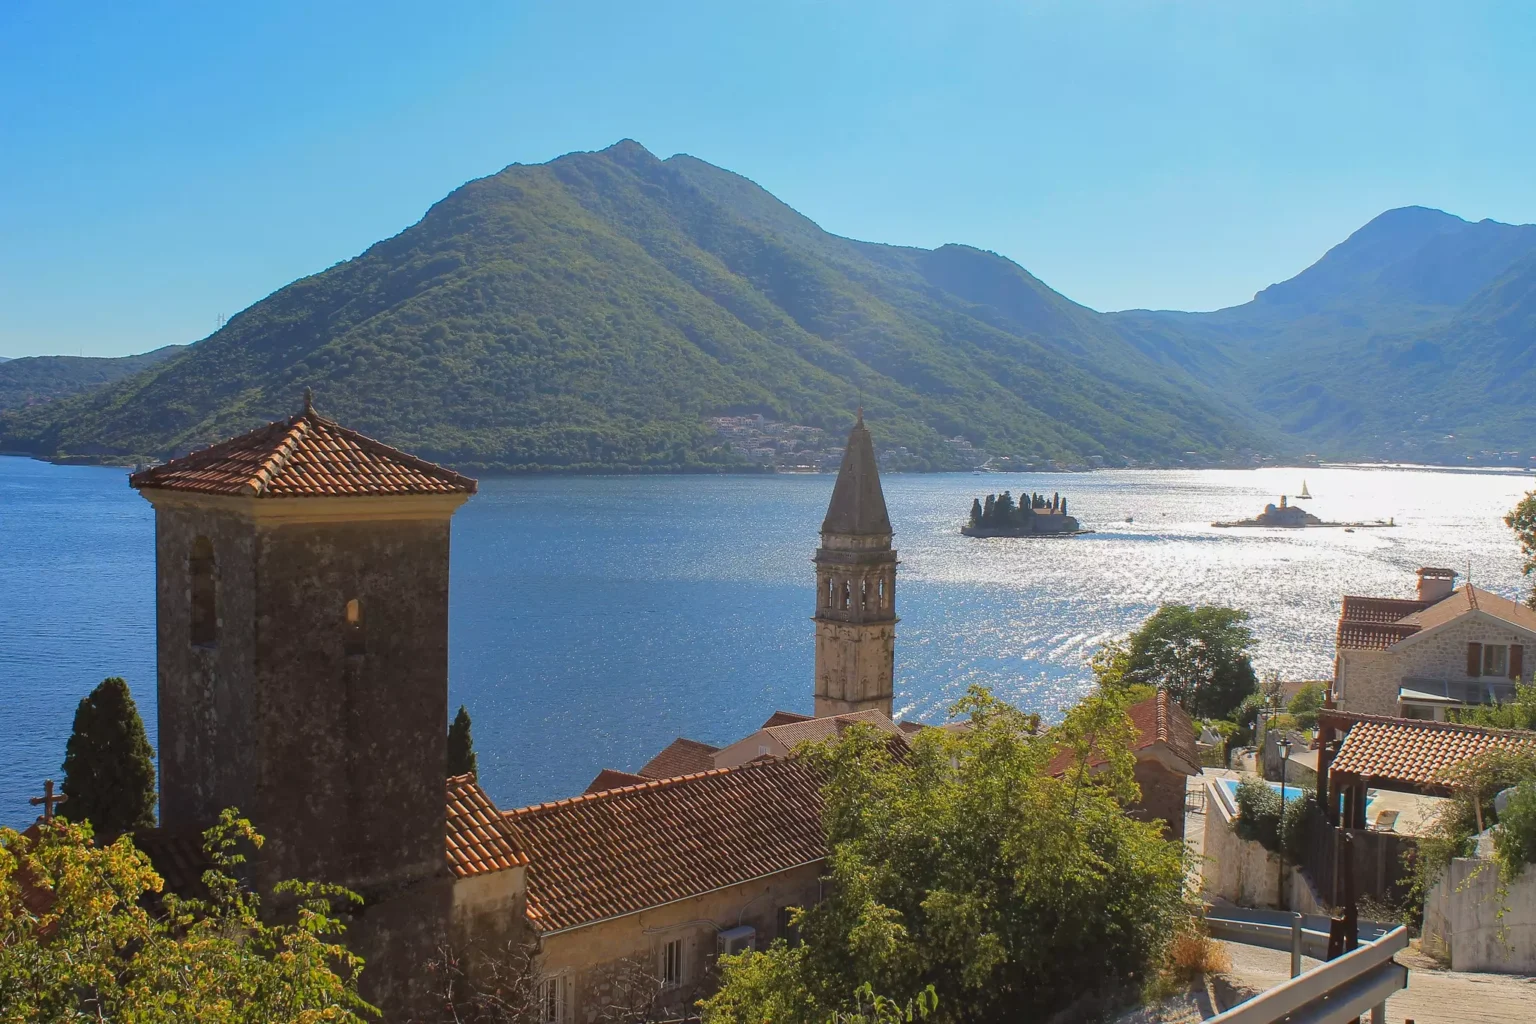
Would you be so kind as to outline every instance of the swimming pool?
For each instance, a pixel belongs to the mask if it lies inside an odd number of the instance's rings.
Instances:
[[[1237,806],[1237,791],[1241,780],[1226,778],[1217,780],[1225,791],[1230,807],[1235,810]],[[1307,790],[1295,784],[1286,784],[1285,789],[1285,799],[1287,803],[1297,802]],[[1371,788],[1367,793],[1367,798],[1365,812],[1367,820],[1373,820],[1373,808],[1377,800],[1377,792]],[[1279,793],[1282,785],[1274,782],[1265,782],[1269,787]]]

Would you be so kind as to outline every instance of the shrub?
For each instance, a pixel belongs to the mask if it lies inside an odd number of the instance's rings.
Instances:
[[[1301,795],[1290,800],[1288,806],[1283,805],[1280,792],[1261,780],[1247,779],[1238,787],[1237,798],[1239,813],[1236,823],[1236,832],[1241,839],[1258,842],[1270,853],[1283,852],[1292,862],[1299,861],[1305,849],[1306,841],[1317,806],[1315,792],[1300,789]],[[1287,796],[1299,788],[1288,787]]]
[[[1507,881],[1521,874],[1527,864],[1536,863],[1536,781],[1527,780],[1515,787],[1493,833],[1495,857],[1500,862],[1501,876]]]

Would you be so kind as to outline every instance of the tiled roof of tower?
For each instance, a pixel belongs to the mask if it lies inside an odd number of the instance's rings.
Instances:
[[[679,737],[646,763],[637,774],[649,779],[665,779],[707,771],[715,767],[712,755],[721,748],[697,741]]]
[[[890,535],[892,530],[880,482],[871,436],[863,421],[861,409],[857,421],[849,436],[826,516],[821,528],[823,533],[858,535]]]
[[[477,488],[476,480],[390,447],[322,417],[307,404],[304,412],[129,476],[132,487],[263,498],[453,494],[472,494]]]
[[[1445,771],[1475,755],[1496,749],[1536,754],[1536,732],[1493,729],[1449,723],[1325,712],[1327,716],[1349,726],[1349,731],[1331,765],[1331,771],[1358,776],[1375,784],[1397,784],[1435,788],[1446,787]]]
[[[825,857],[819,782],[809,766],[798,760],[777,760],[650,782],[506,812],[506,820],[531,859],[527,888],[527,917],[536,930],[547,933],[629,914],[819,861]]]
[[[528,858],[520,849],[515,836],[501,813],[477,782],[473,774],[447,778],[446,854],[448,865],[456,877],[462,878],[529,864]]]

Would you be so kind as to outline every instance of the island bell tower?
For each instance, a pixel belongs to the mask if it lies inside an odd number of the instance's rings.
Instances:
[[[861,412],[849,436],[821,534],[821,545],[816,553],[817,591],[815,658],[815,715],[819,717],[873,709],[892,715],[894,657],[896,552],[892,547],[892,531],[881,487],[871,438]]]

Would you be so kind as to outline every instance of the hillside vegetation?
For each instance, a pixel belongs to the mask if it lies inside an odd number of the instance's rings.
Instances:
[[[170,345],[146,353],[116,358],[47,356],[0,359],[0,411],[47,403],[56,399],[89,391],[156,365],[181,353],[186,346]]]
[[[931,250],[875,245],[831,236],[746,179],[684,155],[663,161],[627,140],[603,152],[571,154],[540,166],[514,166],[453,191],[412,227],[338,266],[289,285],[244,311],[180,358],[84,395],[0,414],[0,447],[48,456],[164,457],[291,413],[304,386],[313,386],[322,411],[389,442],[468,469],[681,469],[729,466],[737,461],[705,428],[705,416],[750,413],[842,431],[862,403],[880,443],[905,445],[931,466],[945,464],[943,438],[961,434],[980,447],[1033,460],[1210,461],[1277,447],[1274,438],[1180,367],[1136,348],[1098,314],[1070,302],[1001,256],[957,245]]]

